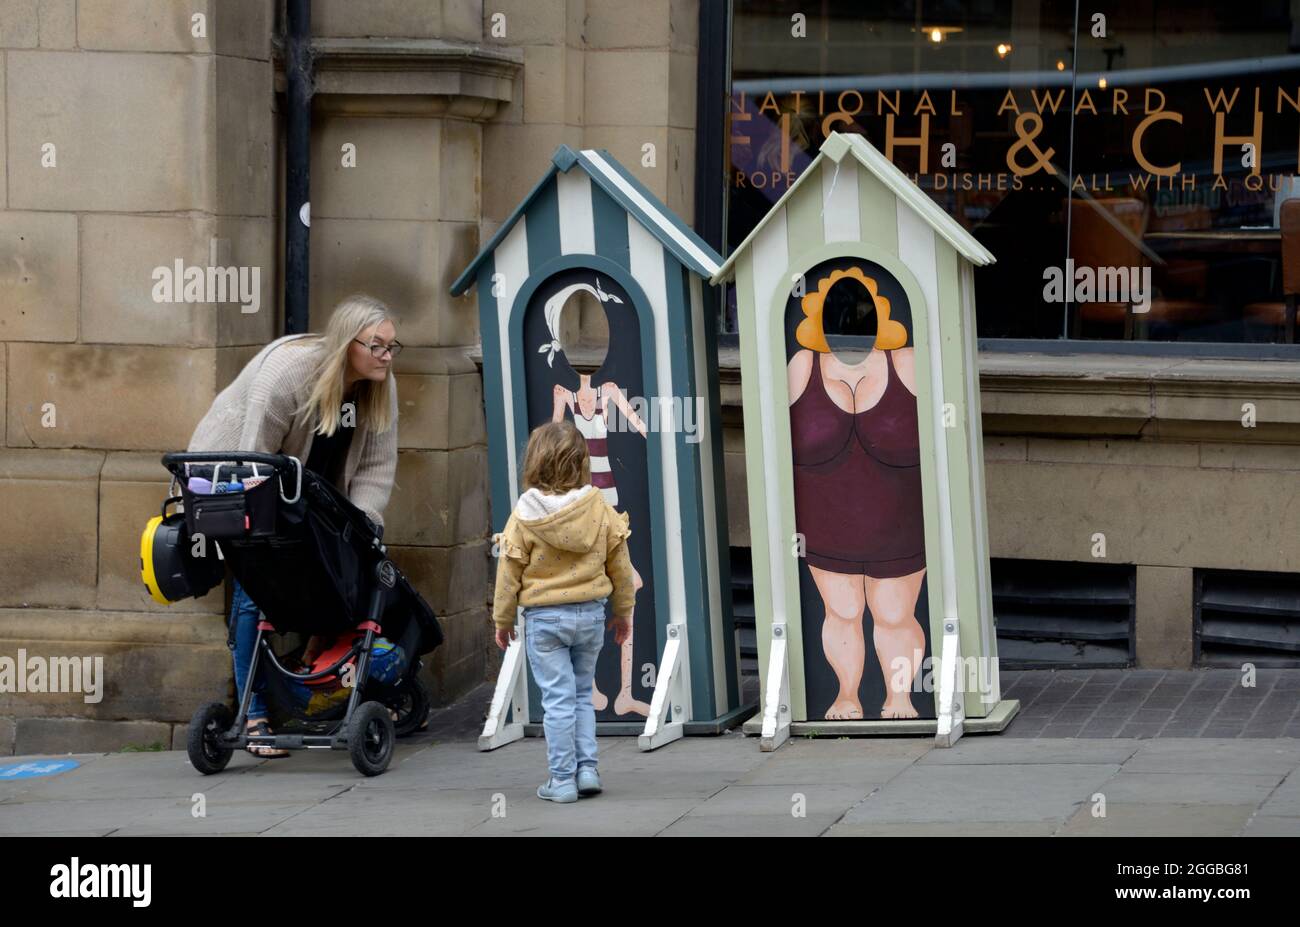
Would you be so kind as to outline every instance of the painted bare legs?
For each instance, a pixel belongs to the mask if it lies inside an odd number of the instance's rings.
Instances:
[[[924,633],[914,614],[925,569],[905,576],[880,580],[864,577],[867,603],[874,619],[873,638],[879,664],[886,683],[886,699],[880,713],[881,718],[916,718],[919,714],[912,704],[910,697],[913,681],[922,664],[925,645]]]
[[[645,702],[634,698],[631,691],[634,659],[633,637],[635,610],[630,615],[628,636],[620,648],[620,689],[615,698],[614,711],[619,715],[633,713],[648,717],[649,705]],[[608,705],[608,697],[593,683],[592,699],[594,708],[598,711],[604,710]],[[643,581],[638,571],[633,566],[634,580],[634,590],[639,590],[643,585]]]
[[[902,577],[876,580],[862,575],[832,573],[809,564],[809,569],[823,602],[825,613],[822,630],[822,644],[825,655],[837,678],[840,690],[824,717],[833,720],[861,720],[865,715],[857,694],[864,670],[865,648],[863,619],[868,606],[873,620],[873,643],[886,685],[886,698],[880,710],[881,718],[915,718],[919,714],[912,704],[910,694],[914,679],[921,666],[925,646],[924,633],[914,614],[925,569]]]
[[[835,700],[827,711],[825,717],[834,720],[859,720],[863,718],[863,710],[858,695],[865,659],[863,620],[866,598],[861,576],[835,573],[808,565],[825,607],[822,635],[824,653],[838,679],[839,691]]]

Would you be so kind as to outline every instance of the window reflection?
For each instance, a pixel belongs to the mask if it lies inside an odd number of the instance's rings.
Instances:
[[[998,264],[976,271],[980,337],[1267,341],[1288,339],[1282,203],[1300,193],[1296,176],[1300,138],[1300,56],[1292,53],[1296,20],[1290,1],[1131,0],[1122,4],[1011,0],[786,3],[737,0],[733,5],[731,94],[728,117],[727,248],[734,248],[806,168],[829,131],[860,132],[998,256]],[[735,331],[733,294],[723,326]]]

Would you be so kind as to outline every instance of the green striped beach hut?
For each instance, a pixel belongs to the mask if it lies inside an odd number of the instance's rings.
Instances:
[[[724,730],[740,709],[731,603],[713,292],[705,283],[719,269],[722,259],[606,150],[575,150],[561,144],[543,176],[451,286],[454,297],[477,287],[488,436],[493,531],[501,531],[519,496],[523,454],[531,429],[555,417],[573,416],[592,449],[593,481],[617,509],[630,513],[632,560],[642,578],[634,620],[635,662],[623,674],[622,714],[616,714],[616,692],[607,690],[608,705],[596,716],[603,732],[639,733],[645,750],[687,734]],[[530,720],[541,721],[537,689],[526,682],[526,659],[517,641],[507,652],[481,747],[487,750],[522,736]],[[579,290],[598,299],[609,325],[609,352],[587,381],[565,358],[556,322],[565,301]],[[579,399],[598,395],[600,403],[629,404],[646,426],[643,434],[607,434],[601,414],[580,418]],[[610,637],[597,668],[598,691],[614,645]],[[570,396],[567,414],[553,395]]]
[[[761,676],[762,712],[745,726],[761,736],[763,749],[775,749],[793,729],[835,734],[935,733],[941,744],[952,743],[963,732],[1004,728],[1018,705],[1000,698],[990,589],[972,271],[995,258],[862,136],[832,132],[813,161],[711,278],[712,284],[735,281],[741,350],[746,469]],[[924,534],[915,522],[910,527],[918,550],[923,537],[914,624],[930,664],[909,685],[912,711],[881,710],[881,703],[843,691],[853,673],[830,651],[842,645],[815,632],[834,608],[819,600],[809,567],[815,534],[857,537],[842,530],[826,532],[827,523],[854,511],[853,492],[829,501],[810,497],[808,489],[796,490],[795,447],[816,440],[801,424],[790,401],[796,366],[790,352],[797,333],[802,343],[830,356],[818,318],[791,327],[801,311],[816,316],[825,307],[826,285],[847,275],[869,281],[879,323],[880,370],[897,377],[916,395],[913,470],[918,469]],[[865,666],[885,672],[880,640],[874,648],[870,612],[865,613],[861,692],[872,692]],[[892,576],[888,566],[831,561],[841,575],[817,574],[821,582],[841,582],[840,575]],[[868,402],[846,379],[854,429]],[[888,324],[906,351],[889,352],[881,343]],[[803,378],[823,375],[827,361],[813,352],[813,374],[805,363]],[[888,680],[874,683],[888,710],[895,695]],[[805,531],[797,532],[796,501],[802,491]],[[865,537],[860,549],[891,546]],[[857,583],[870,602],[872,581]]]

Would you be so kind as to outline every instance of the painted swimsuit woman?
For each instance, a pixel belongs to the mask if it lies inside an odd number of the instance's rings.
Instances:
[[[864,615],[869,606],[873,623],[873,643],[886,683],[886,697],[879,714],[883,718],[917,717],[909,693],[926,644],[915,610],[925,573],[924,536],[913,348],[904,348],[907,333],[901,324],[888,318],[889,302],[877,294],[875,282],[855,269],[835,271],[802,301],[806,317],[795,334],[801,346],[788,363],[796,526],[805,539],[807,564],[824,606],[822,649],[838,680],[839,691],[825,718],[859,720],[865,716],[858,694],[865,661]],[[874,298],[879,318],[875,345],[862,361],[849,366],[831,353],[821,326],[821,308],[831,284],[846,276],[862,282]]]
[[[593,389],[590,374],[580,374],[578,390],[572,391],[559,384],[554,385],[552,421],[562,421],[567,410],[586,440],[591,463],[592,484],[599,489],[611,506],[618,508],[618,492],[610,466],[607,440],[610,402],[616,406],[631,425],[644,437],[648,428],[628,402],[621,388],[613,381],[606,381]],[[633,713],[648,716],[649,704],[632,696],[634,611],[629,622],[629,633],[620,650],[620,689],[614,700],[614,712],[619,715]],[[597,277],[595,288],[585,284],[574,284],[561,290],[548,300],[545,307],[545,319],[553,340],[540,348],[540,352],[548,352],[548,365],[561,348],[558,338],[559,314],[566,300],[577,290],[588,291],[602,301],[622,302],[620,297],[604,292]],[[605,710],[609,699],[593,682],[592,701],[596,710]],[[634,589],[641,589],[644,581],[633,564]]]

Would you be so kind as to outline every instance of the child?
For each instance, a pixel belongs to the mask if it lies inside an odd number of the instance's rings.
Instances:
[[[584,438],[571,421],[545,423],[532,432],[524,455],[523,482],[525,489],[501,533],[492,536],[498,556],[494,603],[496,642],[503,651],[515,636],[516,606],[524,606],[526,650],[533,676],[541,690],[550,777],[537,791],[538,798],[565,803],[602,791],[597,770],[596,726],[592,690],[597,657],[604,641],[606,601],[612,597],[612,614],[608,626],[620,647],[629,635],[635,595],[632,568],[625,539],[630,536],[627,513],[617,513],[591,483],[590,460]]]

